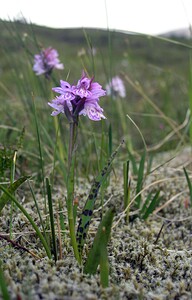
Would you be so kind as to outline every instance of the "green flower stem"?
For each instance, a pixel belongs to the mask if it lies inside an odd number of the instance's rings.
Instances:
[[[70,218],[68,219],[69,227],[70,235],[72,247],[73,247],[74,255],[78,263],[81,264],[81,259],[80,259],[78,250],[77,245],[75,231],[74,218],[70,219]]]
[[[68,157],[68,173],[70,173],[70,169],[72,164],[72,160],[75,156],[75,145],[76,143],[78,123],[74,122],[70,122],[70,129],[69,140]]]
[[[77,133],[77,129],[78,123],[74,122],[71,122],[70,125],[69,145],[68,152],[68,168],[67,189],[67,198],[66,200],[67,204],[68,216],[68,220],[70,235],[71,242],[73,249],[75,257],[79,264],[81,263],[77,246],[75,231],[75,222],[73,205],[74,195],[74,179],[75,159],[75,148]]]
[[[10,198],[16,205],[26,217],[29,221],[42,243],[49,259],[51,259],[52,258],[50,250],[46,241],[43,236],[38,227],[35,223],[31,217],[27,212],[25,209],[17,200],[11,193],[7,191],[7,189],[2,186],[0,186],[0,189],[4,191],[3,192],[9,196]]]

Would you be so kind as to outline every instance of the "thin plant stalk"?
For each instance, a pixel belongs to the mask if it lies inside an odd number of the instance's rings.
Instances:
[[[41,213],[39,207],[38,202],[35,196],[35,194],[29,180],[28,181],[29,187],[34,201],[35,203],[35,207],[36,207],[39,218],[41,225],[44,235],[45,238],[48,243],[47,239],[47,236],[44,224],[43,219],[41,215]]]
[[[64,161],[65,157],[64,156],[65,151],[64,150],[62,141],[61,136],[60,124],[59,119],[60,115],[58,118],[54,118],[54,123],[56,134],[57,145],[58,147],[60,156],[63,161]]]
[[[110,157],[112,153],[113,143],[113,137],[112,126],[110,122],[108,130],[108,149],[109,155]]]
[[[68,222],[70,234],[71,242],[76,260],[80,263],[80,259],[78,250],[77,246],[75,230],[75,224],[74,220],[75,220],[73,203],[74,197],[74,178],[75,158],[75,149],[77,134],[77,128],[78,124],[75,122],[70,122],[69,144],[68,153],[68,166],[67,187],[67,198],[66,198],[68,214]]]
[[[192,146],[192,52],[190,52],[190,61],[189,68],[190,66],[189,79],[189,100],[190,116],[190,126],[189,128],[190,142]]]
[[[11,163],[11,167],[10,182],[11,186],[13,184],[15,176],[16,160],[17,151],[14,151],[13,158]],[[11,201],[10,217],[10,230],[9,232],[11,233],[9,235],[11,240],[12,236],[12,219],[13,213],[14,203],[12,202]]]
[[[53,250],[55,261],[56,263],[57,259],[57,252],[56,237],[55,233],[54,218],[53,208],[52,201],[52,197],[51,186],[48,178],[46,178],[47,197],[48,199],[49,214],[50,220],[51,229],[52,239]]]
[[[60,153],[57,153],[57,143],[58,137],[57,135],[56,140],[54,143],[47,131],[45,127],[41,124],[41,125],[43,132],[47,139],[50,145],[54,150],[53,157],[54,160],[53,165],[52,178],[52,182],[51,182],[53,185],[54,181],[55,167],[56,157],[59,162],[59,166],[60,166],[58,170],[60,170],[59,171],[63,177],[65,184],[67,180],[67,172],[66,168],[64,164],[64,160],[61,159]],[[59,130],[60,129],[56,130],[59,131]]]
[[[61,230],[59,216],[58,211],[57,214],[57,221],[58,235],[58,241],[59,247],[58,245],[59,250],[59,254],[58,255],[60,261],[62,258],[62,245],[61,234]]]
[[[38,143],[39,152],[40,160],[40,165],[42,178],[43,188],[44,201],[44,205],[45,215],[47,212],[47,208],[45,192],[45,186],[44,177],[45,179],[44,172],[44,165],[42,149],[40,136],[39,127],[37,116],[36,108],[35,104],[34,97],[32,97],[33,106],[33,110],[35,122],[36,131],[37,135]]]
[[[69,174],[72,163],[72,159],[75,154],[75,146],[77,135],[77,123],[75,122],[71,122],[70,125],[70,132],[69,141],[68,158],[68,172]]]
[[[60,200],[59,202],[59,218],[61,231],[64,235],[65,231],[66,227],[65,229],[64,217],[62,211],[62,205]]]
[[[93,51],[93,47],[90,36],[88,34],[84,28],[83,30],[84,34],[89,50],[90,48],[91,63],[92,69],[92,73],[95,74],[95,65]]]
[[[53,168],[51,178],[51,182],[52,186],[54,184],[55,168],[56,163],[57,149],[58,149],[59,154],[58,152],[59,160],[62,162],[66,161],[65,160],[65,150],[62,144],[61,137],[61,132],[60,127],[59,118],[54,118],[54,123],[56,134],[56,139],[55,144],[53,144],[51,138],[50,140],[50,136],[48,136],[49,139],[54,148],[53,157]],[[64,178],[66,177],[64,174]],[[64,171],[63,173],[65,173]]]
[[[123,167],[124,183],[124,210],[126,210],[126,212],[125,221],[128,222],[129,220],[129,211],[130,195],[130,190],[129,173],[129,161],[128,161],[124,163]]]
[[[141,158],[139,166],[137,182],[136,190],[136,194],[137,196],[135,200],[137,209],[139,209],[141,204],[141,199],[142,201],[140,191],[142,190],[144,179],[144,173],[145,161],[146,153],[144,152]]]

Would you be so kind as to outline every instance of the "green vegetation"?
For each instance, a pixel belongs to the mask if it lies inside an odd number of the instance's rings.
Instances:
[[[93,29],[54,29],[42,27],[18,21],[13,22],[1,21],[0,26],[1,47],[0,52],[0,99],[1,103],[0,146],[0,211],[8,224],[8,236],[0,236],[15,248],[26,251],[36,258],[49,258],[51,264],[62,258],[62,252],[72,255],[68,248],[72,246],[75,259],[86,273],[95,275],[99,266],[101,287],[109,287],[109,274],[108,244],[113,228],[121,224],[122,218],[127,228],[136,218],[145,221],[156,211],[160,210],[169,203],[164,190],[157,184],[165,182],[166,178],[147,183],[148,176],[167,162],[162,162],[152,170],[152,156],[157,152],[174,149],[190,143],[192,128],[190,117],[192,83],[191,78],[191,49],[190,40],[178,40],[127,33]],[[107,119],[99,122],[94,122],[79,114],[88,96],[79,97],[79,86],[71,104],[73,108],[71,113],[68,104],[58,103],[67,115],[51,116],[52,109],[47,104],[56,96],[52,89],[60,84],[61,79],[77,84],[83,70],[105,88],[106,84],[116,75],[120,76],[126,86],[126,97],[107,95],[100,100]],[[55,69],[46,76],[37,76],[33,71],[34,55],[50,46],[58,50],[60,60],[65,66],[64,70]],[[19,211],[23,215],[33,231],[35,238],[35,251],[38,255],[14,241],[14,216]],[[123,197],[119,192],[117,203],[109,203],[110,199],[105,199],[105,195],[115,196],[115,181],[119,176],[122,180]],[[86,78],[82,90],[90,95],[94,84],[90,79]],[[184,174],[187,180],[191,200],[191,184],[188,170],[184,168]],[[90,224],[96,215],[97,221],[93,239]],[[20,194],[21,185],[25,195],[22,202]],[[5,295],[7,288],[3,281],[1,288]],[[10,209],[8,216],[3,215],[4,209]],[[144,254],[139,267],[142,272],[143,266]],[[98,84],[93,93],[98,94]],[[108,193],[112,178],[113,186]],[[88,83],[89,90],[84,86]],[[117,153],[120,153],[114,163]],[[79,198],[83,199],[79,205]],[[100,196],[100,201],[95,201]]]
[[[32,108],[31,94],[34,94],[36,105],[43,120],[44,127],[53,138],[53,123],[48,116],[50,109],[47,104],[53,97],[50,87],[58,85],[59,80],[69,77],[75,81],[80,75],[80,71],[84,68],[105,86],[109,79],[116,74],[121,74],[125,82],[127,95],[126,99],[121,100],[121,110],[117,108],[117,103],[109,98],[105,99],[102,104],[106,113],[108,120],[105,124],[111,123],[115,140],[119,137],[130,137],[135,150],[144,147],[135,127],[125,116],[129,114],[142,132],[147,144],[151,146],[155,145],[180,124],[184,121],[189,104],[189,90],[190,58],[191,47],[189,40],[168,40],[158,37],[147,36],[136,34],[122,33],[96,29],[53,29],[17,22],[0,22],[0,36],[1,40],[0,59],[1,72],[0,81],[0,99],[5,104],[1,106],[1,114],[3,118],[0,124],[20,129],[25,125],[27,132],[27,136],[33,134],[32,122],[30,113]],[[64,72],[58,71],[54,73],[54,84],[48,84],[44,78],[36,78],[32,71],[33,55],[39,52],[41,46],[45,47],[52,46],[58,50],[61,60],[65,66]],[[175,147],[181,139],[181,135],[177,133],[158,150],[165,150]],[[13,143],[14,130],[9,128],[1,133],[1,140],[3,144]],[[146,101],[146,96],[166,114],[167,119],[158,113],[150,103]],[[137,90],[124,79],[124,74],[129,77],[133,84],[140,85],[141,91]],[[92,124],[94,132],[100,132],[99,125]],[[31,143],[27,140],[26,144],[30,152]],[[83,120],[83,127],[87,128],[87,120]],[[96,56],[91,54],[92,49],[96,49]],[[173,127],[171,128],[168,119],[172,122]],[[17,121],[22,119],[22,124]],[[116,116],[118,110],[118,119]]]

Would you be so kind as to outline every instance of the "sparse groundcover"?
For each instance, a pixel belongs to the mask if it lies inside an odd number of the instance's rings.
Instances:
[[[65,239],[65,244],[62,244],[62,258],[55,263],[45,258],[43,249],[26,218],[17,209],[13,215],[13,228],[12,239],[21,246],[25,247],[32,252],[30,254],[21,248],[15,247],[1,237],[0,256],[3,263],[4,276],[12,299],[61,299],[171,299],[192,299],[192,284],[191,280],[192,266],[191,211],[188,188],[180,166],[190,157],[190,151],[183,151],[177,157],[154,173],[148,176],[146,187],[158,180],[163,192],[163,199],[161,204],[151,216],[145,221],[138,218],[128,223],[121,216],[123,208],[123,183],[120,171],[111,179],[111,183],[107,190],[106,197],[109,201],[109,205],[115,204],[117,211],[114,221],[108,250],[110,266],[110,286],[105,289],[100,286],[99,269],[96,275],[84,275],[74,258],[66,230],[61,236]],[[0,223],[2,235],[9,237],[9,215],[10,205],[3,209]],[[99,223],[101,212],[99,208],[95,213],[91,227],[88,241],[85,248],[86,253],[91,244]],[[54,207],[58,207],[59,200],[63,199],[65,191],[60,186],[56,186],[53,201]],[[26,194],[25,206],[31,216],[35,218],[35,210],[34,201]],[[83,203],[88,185],[84,187],[83,180],[79,179],[79,187],[77,191]],[[153,163],[153,168],[157,167],[162,160],[166,161],[173,155],[171,153],[157,158]],[[43,210],[43,200],[40,194],[37,198],[41,209]],[[136,212],[131,209],[130,217]],[[136,182],[132,181],[135,186]]]

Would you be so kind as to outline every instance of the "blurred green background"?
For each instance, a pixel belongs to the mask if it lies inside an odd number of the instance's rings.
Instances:
[[[144,145],[138,130],[132,122],[135,122],[142,134],[151,153],[173,149],[180,145],[190,142],[188,133],[189,121],[186,117],[190,104],[190,93],[191,89],[190,68],[191,40],[177,39],[152,36],[94,29],[53,29],[34,25],[18,21],[12,22],[0,21],[0,38],[1,42],[0,55],[0,114],[1,118],[0,127],[0,144],[2,149],[16,147],[21,136],[20,132],[25,128],[25,133],[22,143],[25,166],[32,168],[37,164],[39,153],[33,104],[35,104],[40,134],[42,141],[44,159],[47,165],[52,162],[54,155],[58,124],[60,124],[60,133],[57,142],[61,160],[67,160],[68,127],[67,120],[63,115],[56,119],[50,116],[52,109],[46,104],[56,96],[51,89],[59,84],[60,79],[67,80],[74,85],[80,77],[84,68],[90,77],[94,77],[104,88],[110,79],[117,75],[122,78],[126,87],[127,96],[123,99],[113,99],[108,96],[101,98],[100,104],[104,109],[107,120],[100,122],[93,122],[82,116],[80,120],[80,126],[78,154],[84,171],[89,172],[90,164],[87,159],[98,162],[98,150],[99,158],[108,156],[108,148],[109,130],[111,130],[113,146],[118,145],[122,138],[125,138],[127,149],[133,153],[141,152]],[[52,79],[48,81],[44,76],[36,76],[32,69],[34,55],[40,52],[41,46],[45,48],[51,46],[58,50],[60,60],[65,66],[64,70],[54,70]],[[185,124],[178,131],[178,127],[186,120]]]

